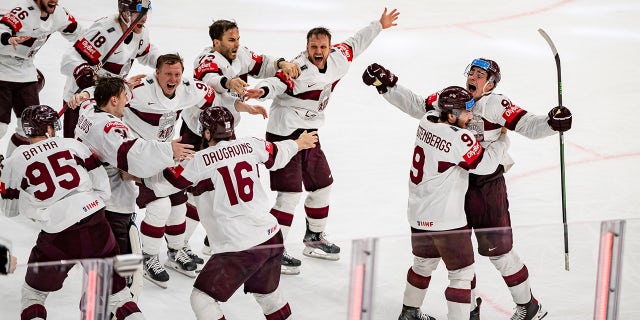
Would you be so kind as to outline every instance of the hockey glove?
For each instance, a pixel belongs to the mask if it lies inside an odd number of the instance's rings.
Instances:
[[[388,88],[395,86],[399,78],[385,68],[376,63],[373,63],[367,67],[362,76],[363,82],[367,85],[374,85],[377,89],[379,94],[386,93]]]
[[[78,66],[74,69],[73,75],[76,83],[79,89],[84,89],[95,85],[95,72],[92,67],[85,63]]]
[[[565,107],[553,107],[548,114],[549,118],[547,122],[554,131],[562,132],[567,131],[571,128],[572,120],[572,115],[569,109]]]

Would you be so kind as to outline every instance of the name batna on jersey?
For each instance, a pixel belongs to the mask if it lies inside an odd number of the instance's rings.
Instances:
[[[30,148],[29,149],[22,152],[22,154],[25,160],[28,160],[41,152],[54,149],[59,147],[56,142],[57,141],[48,141]]]
[[[242,155],[248,154],[254,152],[250,142],[246,142],[241,144],[234,144],[226,147],[218,148],[211,152],[202,154],[202,158],[206,167],[216,162]]]
[[[422,141],[428,145],[433,147],[441,151],[448,153],[451,147],[451,142],[447,141],[427,130],[419,125],[417,133],[417,138]]]
[[[474,144],[471,147],[465,154],[463,157],[466,163],[471,164],[473,163],[479,158],[483,151],[483,149],[480,143],[476,140]]]

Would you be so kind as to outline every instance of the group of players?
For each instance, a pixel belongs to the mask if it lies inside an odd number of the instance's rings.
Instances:
[[[340,248],[323,237],[329,212],[329,197],[333,179],[316,130],[324,124],[324,112],[334,87],[347,72],[354,58],[364,51],[382,30],[394,26],[400,12],[384,10],[383,15],[342,43],[331,44],[331,32],[322,26],[308,31],[306,50],[291,61],[254,53],[239,44],[239,28],[233,21],[217,20],[208,28],[212,43],[194,60],[193,78],[183,76],[184,64],[179,54],[162,54],[150,41],[145,25],[149,1],[118,0],[118,14],[98,20],[86,29],[54,0],[25,0],[0,19],[0,134],[7,131],[12,109],[19,121],[1,168],[3,208],[6,216],[24,215],[40,223],[42,229],[28,262],[103,257],[140,250],[144,257],[144,277],[165,288],[170,277],[158,257],[165,238],[168,259],[165,265],[194,278],[204,261],[189,248],[188,241],[200,220],[207,233],[208,251],[214,255],[199,272],[190,300],[197,319],[224,319],[219,303],[227,300],[240,286],[254,294],[267,319],[286,319],[292,314],[288,303],[278,288],[281,273],[298,274],[301,261],[284,252],[283,243],[304,189],[308,193],[304,202],[307,225],[303,255],[330,260],[339,260]],[[566,108],[554,108],[545,116],[532,115],[493,90],[500,80],[498,63],[481,57],[468,66],[466,88],[450,87],[424,98],[397,84],[397,77],[384,67],[374,63],[363,72],[363,83],[374,86],[387,101],[413,117],[421,119],[412,160],[408,217],[411,225],[414,265],[409,269],[400,319],[434,319],[420,311],[432,273],[442,258],[449,271],[450,285],[445,291],[450,319],[479,319],[480,299],[474,298],[475,279],[470,229],[475,229],[481,255],[488,257],[502,274],[517,306],[513,319],[540,319],[547,314],[531,293],[526,267],[513,250],[507,199],[503,175],[513,163],[506,152],[509,143],[504,128],[535,139],[570,129],[572,113]],[[61,72],[67,76],[64,98],[64,138],[55,137],[59,127],[58,112],[39,103],[38,92],[42,85],[32,59],[51,33],[58,31],[74,43],[62,56]],[[46,318],[45,300],[48,293],[60,289],[68,270],[59,270],[46,277],[28,271],[23,289],[22,319]],[[117,319],[135,319],[143,317],[136,304],[140,281],[114,276],[110,310]],[[246,99],[273,99],[267,125],[266,139],[236,138],[234,129],[242,112],[267,116],[265,108],[245,103]],[[277,192],[276,203],[270,207],[255,167],[262,162],[270,171],[270,188]],[[156,69],[154,73],[144,76],[127,77],[134,60]],[[139,233],[133,226],[135,207],[146,208]],[[252,88],[248,88],[247,76],[263,79]],[[178,139],[173,139],[180,118],[182,123]]]

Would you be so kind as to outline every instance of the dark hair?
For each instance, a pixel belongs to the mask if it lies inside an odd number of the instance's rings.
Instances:
[[[307,36],[307,43],[312,36],[324,35],[328,37],[330,43],[331,41],[331,35],[330,31],[327,28],[323,27],[317,27],[308,31]]]
[[[160,69],[162,65],[173,65],[179,63],[182,67],[183,72],[184,70],[184,65],[182,57],[177,53],[173,53],[175,54],[165,54],[158,57],[156,64],[156,69]]]
[[[226,20],[215,20],[209,27],[209,35],[212,41],[218,39],[216,40],[221,40],[223,34],[228,30],[233,29],[237,29],[238,27],[236,23],[237,22]]]
[[[118,96],[125,90],[125,83],[124,79],[117,77],[108,77],[99,77],[96,84],[94,94],[94,99],[98,107],[102,107],[106,105],[111,97]]]

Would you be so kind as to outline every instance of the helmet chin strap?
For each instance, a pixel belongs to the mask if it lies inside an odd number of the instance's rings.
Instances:
[[[121,22],[128,28],[130,27],[131,19],[131,13],[127,11],[122,11],[124,12],[120,12],[119,17],[119,21]],[[123,15],[127,15],[129,20],[128,22],[124,19]]]
[[[487,95],[491,93],[495,87],[495,83],[494,86],[491,90],[487,91],[485,91],[487,86],[492,83],[494,83],[493,80],[494,80],[493,76],[492,76],[488,78],[484,86],[483,87],[482,95]]]

